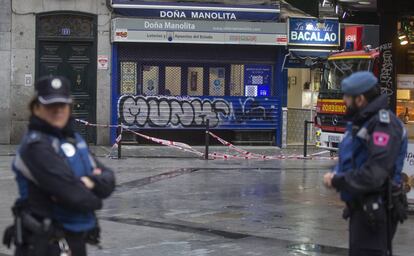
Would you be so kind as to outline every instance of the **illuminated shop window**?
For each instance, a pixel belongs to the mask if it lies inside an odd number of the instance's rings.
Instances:
[[[397,91],[397,107],[396,112],[398,117],[405,123],[414,122],[414,75],[404,74],[399,74],[397,77],[398,90]]]
[[[397,78],[396,113],[399,118],[405,123],[409,138],[414,140],[414,16],[406,16],[401,18],[398,24],[398,35],[399,43],[396,48],[397,56],[395,59],[396,63]]]
[[[143,66],[142,69],[142,86],[143,86],[142,90],[144,95],[149,96],[154,96],[159,94],[159,66]]]
[[[244,89],[243,91],[244,83],[244,65],[231,65],[231,72],[230,91],[230,96],[243,96],[244,94]]]
[[[165,92],[164,94],[168,96],[177,96],[182,95],[181,88],[181,82],[182,84],[181,77],[181,67],[166,67],[165,70]]]
[[[188,82],[187,86],[188,86],[187,90],[187,94],[191,96],[202,96],[203,94],[203,84],[204,76],[203,71],[204,73],[204,68],[200,67],[189,67],[188,70]]]
[[[272,65],[250,64],[245,64],[244,67],[244,82],[245,96],[254,97],[258,96],[263,97],[271,96],[272,72]]]
[[[120,79],[120,85],[121,83],[120,89],[120,93],[123,94],[136,94],[137,74],[137,64],[134,62],[121,62],[120,65],[121,70]]]
[[[225,94],[225,68],[221,67],[215,67],[209,69],[209,95],[212,96],[224,96]]]

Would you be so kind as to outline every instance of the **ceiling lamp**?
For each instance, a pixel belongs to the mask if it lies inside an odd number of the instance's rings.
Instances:
[[[407,34],[400,32],[398,34],[398,39],[400,40],[400,44],[403,45],[403,46],[408,44],[409,42],[409,40]]]
[[[408,39],[404,39],[400,41],[400,44],[403,46],[407,45],[409,43]]]
[[[358,4],[363,5],[369,5],[372,3],[368,1],[358,1]]]
[[[407,38],[407,35],[403,33],[399,33],[398,37],[401,41],[402,40]]]

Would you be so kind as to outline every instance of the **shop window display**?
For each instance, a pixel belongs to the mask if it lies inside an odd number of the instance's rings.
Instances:
[[[246,65],[231,65],[231,72],[230,91],[230,96],[243,96],[244,94],[244,89],[243,91],[244,83],[244,66]]]
[[[398,117],[406,124],[411,123],[409,122],[414,122],[414,75],[400,74],[397,79],[398,83],[397,96],[397,108],[396,112]]]
[[[142,90],[144,95],[149,96],[153,96],[158,95],[159,89],[159,66],[143,66],[142,69],[142,84],[143,88]]]
[[[137,93],[136,89],[137,79],[137,71],[136,73],[137,68],[137,64],[134,62],[121,62],[120,66],[121,70],[120,75],[120,82],[121,84],[120,89],[120,93],[123,94],[133,94],[133,95]]]
[[[159,96],[157,95],[170,96],[243,96],[254,97],[263,96],[267,97],[272,95],[272,91],[271,87],[273,80],[273,65],[251,64],[233,64],[220,66],[218,67],[199,64],[200,66],[193,66],[182,63],[176,63],[172,65],[166,65],[163,63],[152,62],[148,63],[130,62],[120,62],[120,94],[126,94],[152,96]],[[320,74],[312,74],[312,81],[309,85],[308,91],[315,97],[314,91],[319,87],[318,83]]]
[[[187,90],[187,94],[190,96],[202,96],[203,94],[203,88],[204,72],[204,68],[202,67],[189,67],[188,70],[188,82],[187,86],[188,86]]]
[[[410,139],[414,139],[414,17],[403,17],[398,24],[398,37],[400,44],[397,50],[398,54],[397,55],[397,93],[396,97],[397,99],[396,114],[405,124],[407,128]]]
[[[165,70],[165,90],[164,94],[167,96],[178,96],[182,95],[181,88],[182,81],[181,74],[181,67],[177,67],[175,66],[173,67],[166,67]]]
[[[225,68],[219,67],[209,68],[209,95],[212,96],[225,96]]]

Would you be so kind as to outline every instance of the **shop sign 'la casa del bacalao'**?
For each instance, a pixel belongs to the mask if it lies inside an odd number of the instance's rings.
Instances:
[[[340,25],[338,19],[325,19],[301,18],[297,18],[293,17],[289,18],[288,25],[288,44],[291,45],[318,46],[340,46]]]

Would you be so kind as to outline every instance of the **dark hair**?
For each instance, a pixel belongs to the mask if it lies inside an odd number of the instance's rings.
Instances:
[[[28,107],[31,113],[32,115],[34,111],[34,108],[40,104],[40,103],[37,96],[36,96],[32,98],[29,103]]]
[[[379,86],[374,86],[374,87],[367,91],[368,92],[363,93],[363,95],[369,103],[373,101],[378,97],[381,95]]]

